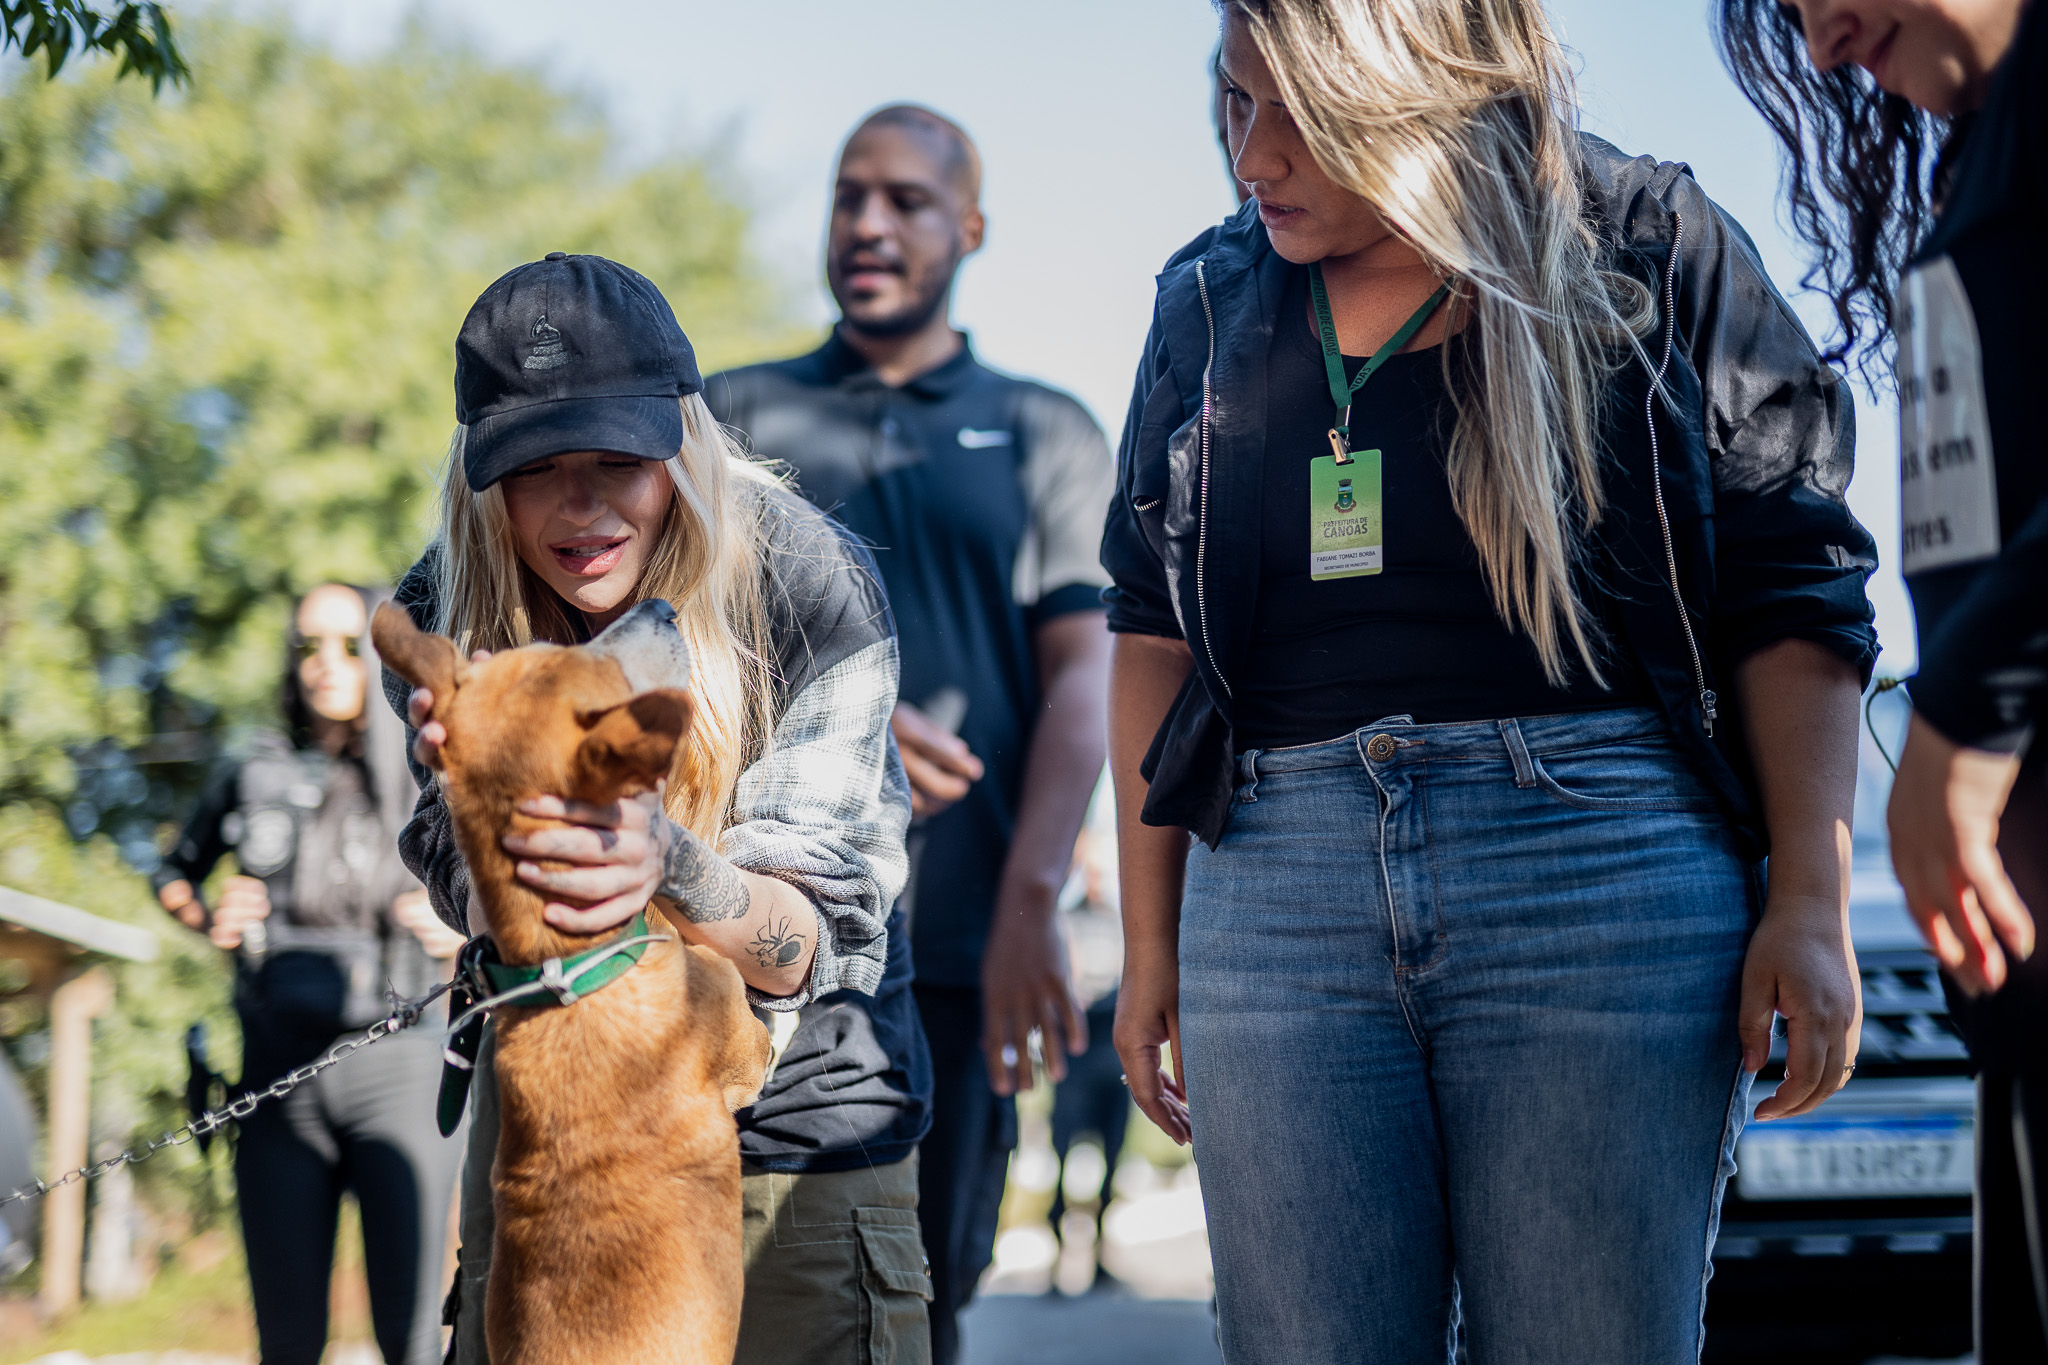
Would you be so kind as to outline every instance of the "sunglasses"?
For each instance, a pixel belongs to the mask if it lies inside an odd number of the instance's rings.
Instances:
[[[361,652],[361,636],[347,634],[299,637],[295,646],[297,658],[304,659],[313,657],[321,652],[328,640],[341,639],[345,653],[351,657],[359,657]]]

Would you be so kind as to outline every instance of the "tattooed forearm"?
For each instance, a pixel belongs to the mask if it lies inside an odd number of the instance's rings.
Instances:
[[[709,923],[740,917],[748,912],[751,902],[749,891],[739,871],[690,831],[670,825],[668,850],[664,862],[664,877],[658,893],[674,901],[692,923]]]
[[[792,929],[789,916],[774,917],[769,924],[758,928],[748,949],[764,968],[779,968],[791,965],[801,956],[806,945],[802,935]]]

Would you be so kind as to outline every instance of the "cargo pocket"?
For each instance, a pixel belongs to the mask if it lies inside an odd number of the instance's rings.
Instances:
[[[862,1304],[866,1344],[863,1365],[929,1365],[931,1358],[927,1305],[934,1295],[915,1210],[885,1207],[864,1207],[853,1209],[857,1226]]]

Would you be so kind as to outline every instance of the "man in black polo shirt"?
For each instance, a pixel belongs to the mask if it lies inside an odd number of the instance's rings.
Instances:
[[[893,725],[915,798],[909,907],[917,1000],[936,1066],[933,1126],[920,1151],[920,1214],[937,1297],[931,1309],[934,1358],[943,1365],[957,1357],[955,1318],[989,1262],[1015,1124],[1013,1093],[1032,1084],[1027,1038],[1037,1028],[1054,1078],[1086,1039],[1054,913],[1082,817],[1103,765],[1107,646],[1095,536],[1112,488],[1113,464],[1101,430],[1070,396],[981,367],[947,313],[956,268],[982,242],[979,154],[957,126],[926,109],[897,105],[871,114],[850,135],[838,163],[826,271],[842,316],[830,339],[811,355],[714,376],[705,395],[719,419],[745,433],[755,454],[789,463],[804,493],[872,545],[898,622],[903,678]]]

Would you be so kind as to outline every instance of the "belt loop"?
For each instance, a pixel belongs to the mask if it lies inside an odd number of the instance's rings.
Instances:
[[[1257,781],[1256,759],[1263,751],[1254,749],[1246,752],[1241,758],[1244,776],[1239,798],[1246,802],[1255,802]]]
[[[1514,768],[1516,787],[1525,789],[1537,786],[1533,764],[1517,719],[1507,718],[1499,721],[1498,725]]]

